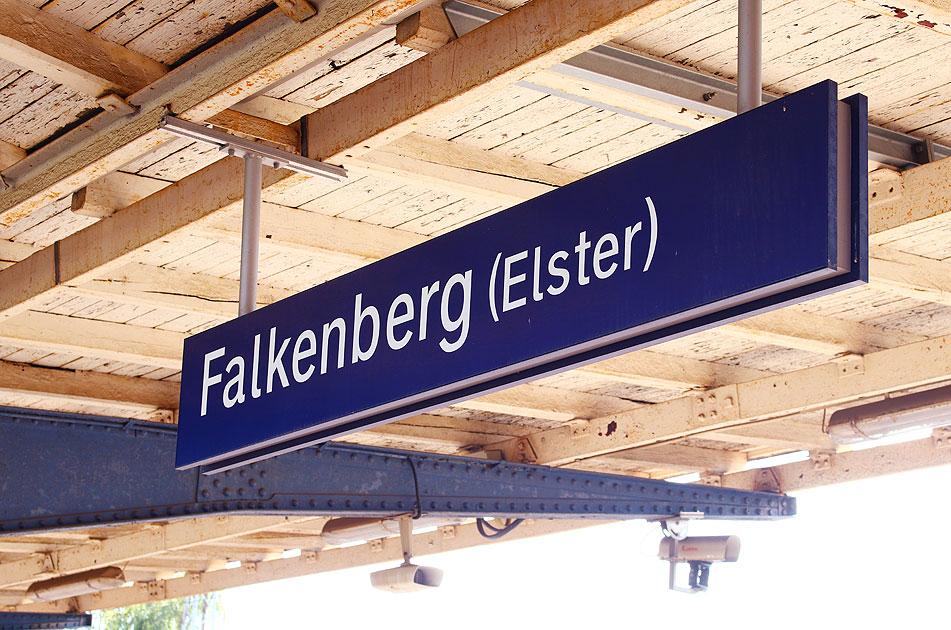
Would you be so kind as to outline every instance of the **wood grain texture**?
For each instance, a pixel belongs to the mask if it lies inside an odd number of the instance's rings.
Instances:
[[[5,17],[0,23],[0,54],[6,59],[93,97],[97,97],[112,92],[125,96],[141,89],[166,73],[168,69],[162,64],[121,46],[104,40],[82,28],[16,0],[1,0],[0,11]],[[76,50],[82,50],[82,54],[76,54]]]

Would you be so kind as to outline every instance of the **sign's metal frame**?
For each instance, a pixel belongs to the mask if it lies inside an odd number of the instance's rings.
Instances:
[[[353,432],[388,422],[533,379],[718,325],[867,281],[867,169],[863,168],[867,161],[867,105],[864,96],[857,95],[840,102],[835,100],[836,85],[827,81],[667,146],[606,170],[592,177],[589,183],[583,180],[516,207],[466,228],[466,233],[455,232],[412,249],[284,301],[297,307],[273,305],[186,340],[180,420],[180,435],[177,466],[183,468],[206,464],[206,472],[213,472],[300,448]],[[498,364],[485,369],[487,350],[463,367],[475,372],[464,378],[451,379],[452,375],[436,374],[430,380],[445,379],[436,386],[429,386],[420,379],[406,382],[407,387],[419,387],[418,391],[407,391],[405,395],[393,395],[393,387],[374,398],[373,388],[387,389],[391,384],[380,381],[399,371],[400,362],[389,356],[388,373],[358,365],[346,375],[364,384],[360,390],[351,382],[330,371],[326,383],[336,382],[338,388],[351,390],[342,395],[350,397],[343,403],[331,399],[337,394],[332,385],[325,385],[325,398],[318,400],[301,398],[288,408],[262,403],[261,392],[238,413],[231,409],[230,416],[241,416],[237,423],[229,424],[216,417],[214,409],[208,417],[204,415],[209,385],[210,356],[223,364],[226,360],[224,349],[235,336],[255,339],[255,349],[248,363],[255,362],[251,388],[256,387],[259,352],[267,343],[266,335],[254,335],[253,331],[266,331],[271,328],[271,353],[275,352],[275,326],[294,326],[285,318],[297,316],[308,308],[323,307],[326,301],[339,300],[340,295],[362,294],[365,285],[376,283],[382,286],[424,270],[420,260],[428,261],[430,255],[444,255],[449,240],[458,247],[468,235],[476,239],[504,241],[506,231],[533,229],[546,214],[538,214],[544,203],[577,204],[584,194],[598,195],[599,191],[591,189],[611,182],[612,172],[629,179],[634,172],[656,175],[656,168],[652,169],[652,162],[679,166],[679,156],[701,149],[709,154],[734,138],[729,134],[741,134],[744,148],[724,147],[723,154],[739,157],[729,165],[736,174],[737,187],[744,185],[763,194],[768,193],[780,210],[764,216],[764,221],[772,221],[785,229],[798,228],[800,218],[781,214],[783,209],[800,208],[807,203],[802,221],[811,221],[812,238],[823,242],[804,242],[802,247],[812,252],[810,260],[789,243],[771,244],[771,248],[795,261],[777,260],[775,278],[759,285],[748,284],[755,281],[746,277],[731,284],[721,276],[730,272],[711,273],[723,287],[714,287],[722,293],[712,293],[704,287],[697,292],[707,301],[699,300],[687,307],[657,317],[643,319],[642,324],[623,324],[614,332],[604,332],[585,338],[570,330],[561,336],[572,339],[545,351],[538,339],[516,338],[525,339],[529,354],[520,359],[500,359]],[[763,160],[752,154],[767,137],[757,137],[763,126],[790,119],[784,115],[788,104],[790,111],[825,112],[828,120],[792,120],[798,134],[810,134],[812,148],[800,153],[816,163],[796,163],[780,149],[763,145],[763,155],[781,157],[782,165],[777,167],[809,173],[786,173],[776,177],[760,164],[743,164],[742,160]],[[755,223],[756,215],[750,213],[754,206],[742,192],[728,189],[723,182],[717,182],[718,191],[726,196],[727,202],[720,203],[718,216],[733,221],[732,229],[747,232],[746,238],[755,238],[759,231],[741,222],[745,217]],[[543,311],[535,322],[518,321],[519,331],[536,336],[552,331],[552,311]],[[297,414],[319,416],[327,406],[327,414],[337,414],[309,424],[297,424],[293,430],[272,429],[271,424],[289,427],[287,418],[279,417],[288,409]],[[495,273],[506,274],[502,286],[518,276],[509,276],[508,263],[512,256],[500,267],[501,250],[491,268],[492,278],[489,283],[489,302],[493,302],[497,293]],[[644,270],[650,267],[657,235],[656,218],[651,200],[648,196],[645,200],[651,213],[646,233],[650,232],[650,245]],[[244,443],[236,445],[238,439],[231,439],[229,445],[217,449],[197,442],[201,440],[229,443],[229,436],[222,435],[222,426],[245,432]],[[732,272],[758,278],[766,277],[754,270],[744,272],[742,255],[731,251]],[[430,371],[439,371],[433,356],[424,354],[403,361],[408,365],[406,372],[423,369],[411,362],[434,364]],[[716,154],[693,159],[694,168],[720,158]],[[669,297],[669,286],[658,285],[651,288],[661,291],[668,302],[678,301]],[[827,250],[827,265],[808,267]],[[553,298],[539,306],[541,296],[536,296],[533,309],[550,308]],[[578,212],[559,215],[576,222],[567,231],[577,228]],[[744,211],[733,212],[728,202],[734,200],[745,207]],[[630,321],[630,311],[622,309],[615,319]],[[720,259],[706,251],[702,260],[707,264]],[[791,187],[786,179],[805,184],[802,192]],[[728,241],[726,236],[719,234],[716,246],[722,248]],[[260,439],[247,437],[247,432],[256,433],[259,427],[264,431]],[[618,295],[618,302],[624,302],[630,308],[631,296]],[[334,412],[335,401],[340,409],[350,405],[354,408],[344,413]],[[496,305],[491,303],[492,315],[498,327],[499,320]],[[684,257],[675,263],[683,280]],[[361,343],[358,339],[354,344],[354,364],[358,364],[357,350]],[[450,365],[443,355],[439,354],[443,371]],[[602,309],[611,299],[600,293]],[[212,384],[224,385],[220,373]],[[394,374],[393,379],[409,379],[409,375]],[[717,173],[724,173],[729,167],[719,164]],[[380,334],[381,324],[376,321],[374,335]],[[822,228],[823,216],[828,216],[828,228]],[[598,246],[592,249],[592,265],[597,255]],[[794,132],[787,132],[791,144],[795,143]],[[759,172],[759,180],[743,171]],[[484,335],[477,343],[484,343],[493,335]],[[794,267],[800,269],[795,277],[788,275]],[[340,333],[338,348],[344,343],[344,332]],[[781,191],[785,196],[781,202],[774,200]],[[544,226],[548,238],[552,234],[551,226]],[[359,338],[359,327],[354,323],[354,335]],[[318,291],[326,299],[314,301]],[[242,357],[240,371],[243,377],[245,361]],[[802,195],[807,201],[787,198]],[[666,261],[670,263],[670,252],[665,250]],[[684,197],[696,201],[695,191],[690,191],[694,196]],[[766,264],[761,255],[756,264]],[[570,315],[570,309],[561,311],[562,315]],[[694,228],[692,238],[697,241],[698,236]],[[579,266],[578,285],[583,274]],[[820,237],[815,229],[826,230]],[[764,185],[762,179],[775,178]],[[681,217],[691,216],[681,209]],[[447,282],[443,294],[450,293]],[[199,398],[202,414],[197,414]],[[775,141],[776,135],[770,133],[770,141]],[[780,239],[794,236],[782,233]],[[823,142],[828,145],[826,150],[820,149]],[[595,215],[591,221],[603,220]],[[814,103],[807,107],[801,105],[808,102]],[[584,256],[579,252],[580,265]],[[699,207],[689,211],[699,213]],[[748,157],[743,151],[751,151]]]

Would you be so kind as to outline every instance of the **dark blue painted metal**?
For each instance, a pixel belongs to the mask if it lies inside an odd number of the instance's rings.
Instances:
[[[863,198],[857,198],[851,226],[837,226],[837,105],[835,84],[827,81],[742,115],[195,336],[185,341],[177,466],[216,462],[220,468],[292,449],[590,361],[864,281],[860,221],[864,221]],[[355,313],[371,305],[378,309],[379,324],[365,318],[357,344],[368,350],[375,327],[379,340],[369,360],[353,359]],[[327,372],[321,373],[323,326],[339,317],[344,322],[344,366],[337,368],[337,332],[328,337]],[[837,229],[855,234],[852,270],[837,273]],[[408,294],[415,307],[407,322],[396,325],[392,348],[384,332],[388,313],[409,314],[408,305],[390,308],[399,294]],[[427,339],[421,340],[422,288],[441,283],[428,309]],[[594,273],[593,260],[600,236],[614,234],[601,252],[621,250],[601,263],[602,279]],[[525,278],[511,286],[511,304],[526,302],[505,311],[502,284],[508,257],[512,276]],[[292,375],[292,357],[300,341],[302,371],[316,369],[299,383]],[[223,393],[233,377],[232,396],[241,388],[245,399],[226,408]],[[465,319],[468,328],[447,331],[440,315],[444,308],[450,319]],[[222,379],[203,388],[206,358],[215,349],[225,349],[208,364],[208,374]],[[865,156],[854,153],[853,176],[866,178]],[[450,276],[471,272],[471,285],[457,284],[449,291]],[[859,110],[852,115],[857,135],[864,137],[865,115]],[[277,371],[267,374],[269,352],[286,374],[286,387]],[[626,229],[641,224],[630,240],[630,264],[625,264]],[[439,343],[464,340],[450,352]],[[801,279],[809,284],[792,289],[788,283]],[[565,289],[552,264],[568,278]],[[694,313],[700,307],[715,309],[711,315]],[[412,333],[405,347],[399,347],[403,336]],[[254,385],[264,391],[253,397]]]
[[[92,627],[92,615],[76,613],[34,613],[12,612],[0,612],[0,630],[45,630]]]
[[[221,473],[202,475],[198,469],[178,471],[173,468],[176,427],[146,422],[127,427],[126,420],[0,408],[0,535],[47,529],[59,529],[226,513],[298,514],[381,517],[414,514],[454,517],[498,516],[502,517],[630,519],[669,516],[696,510],[713,519],[764,520],[795,515],[795,500],[783,495],[667,482],[539,466],[348,445],[331,442]]]

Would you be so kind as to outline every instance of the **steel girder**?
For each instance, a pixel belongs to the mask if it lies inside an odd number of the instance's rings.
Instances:
[[[702,512],[707,519],[764,520],[795,515],[795,500],[784,495],[669,482],[516,463],[328,443],[215,474],[201,474],[200,470],[176,471],[174,467],[176,428],[170,425],[0,407],[0,536],[38,530],[93,527],[110,524],[162,520],[211,514],[255,514],[387,517],[409,514],[447,517],[590,518],[613,519],[660,518],[686,512]]]
[[[40,630],[74,628],[92,627],[92,615],[76,613],[32,613],[10,612],[0,612],[0,630]]]

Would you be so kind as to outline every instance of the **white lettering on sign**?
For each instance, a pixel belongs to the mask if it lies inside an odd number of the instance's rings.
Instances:
[[[209,397],[220,395],[223,407],[229,409],[245,402],[247,393],[254,399],[309,381],[329,371],[346,369],[348,355],[351,365],[372,361],[375,354],[385,350],[400,351],[414,343],[435,343],[445,354],[461,350],[469,338],[473,291],[473,270],[452,274],[444,283],[437,281],[422,285],[418,290],[400,293],[387,305],[373,303],[372,297],[360,292],[353,297],[353,308],[346,314],[298,332],[274,326],[254,334],[250,356],[221,347],[204,354],[200,416],[207,415]],[[560,295],[575,286],[582,287],[631,269],[636,247],[647,238],[636,238],[644,229],[640,221],[614,232],[607,232],[594,238],[585,231],[578,233],[576,243],[549,253],[538,246],[507,254],[497,252],[488,282],[489,309],[494,321],[499,322],[495,295],[500,292],[502,314]],[[650,217],[650,231],[643,273],[648,271],[656,248],[657,220],[653,203],[648,196],[646,200]]]
[[[644,229],[641,221],[624,228],[621,234],[608,232],[598,237],[592,249],[592,240],[586,231],[581,231],[578,236],[577,244],[565,250],[557,250],[551,253],[546,260],[541,247],[533,247],[530,263],[528,249],[505,256],[501,252],[496,255],[489,281],[488,292],[490,311],[495,322],[500,322],[495,300],[497,276],[501,275],[502,313],[525,307],[531,301],[540,302],[546,294],[556,296],[566,291],[574,279],[579,287],[587,285],[594,279],[607,280],[620,269],[627,272],[631,269],[636,236]],[[650,237],[646,259],[642,272],[648,272],[656,245],[657,223],[656,213],[651,197],[646,197],[650,220]],[[532,276],[529,283],[527,274],[530,269]],[[616,259],[620,253],[623,264]],[[572,256],[573,251],[575,261],[569,260]]]

